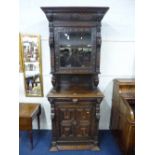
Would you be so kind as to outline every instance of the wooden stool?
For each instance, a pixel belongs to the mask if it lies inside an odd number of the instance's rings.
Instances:
[[[32,123],[33,119],[37,116],[38,125],[38,129],[40,129],[40,119],[39,117],[41,113],[41,108],[40,104],[26,103],[20,103],[19,106],[19,130],[25,131],[29,131],[30,142],[31,144],[31,149],[33,149],[33,143],[32,128]]]

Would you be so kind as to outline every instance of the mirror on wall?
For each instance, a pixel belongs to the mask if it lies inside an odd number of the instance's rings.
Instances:
[[[24,79],[25,91],[25,95],[28,97],[42,97],[43,95],[43,87],[42,70],[42,64],[41,59],[42,61],[41,52],[41,40],[39,35],[38,35],[20,34],[21,51],[21,55],[23,67]]]
[[[21,54],[22,53],[21,50],[22,50],[21,47],[22,49],[21,44],[20,33],[19,35],[19,73],[22,73],[23,71],[22,57]]]

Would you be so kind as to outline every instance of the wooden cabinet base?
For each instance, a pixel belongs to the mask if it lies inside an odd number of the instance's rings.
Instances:
[[[95,151],[99,151],[100,149],[97,145],[89,144],[85,144],[81,145],[83,144],[75,145],[71,144],[73,145],[69,144],[71,145],[66,145],[62,144],[64,145],[60,145],[52,146],[50,149],[50,151],[55,152],[55,151],[59,151],[63,150],[61,151],[66,150],[88,150]]]
[[[99,125],[100,109],[100,104],[104,96],[99,89],[100,88],[93,90],[85,90],[81,88],[81,89],[76,87],[76,90],[72,89],[65,89],[58,92],[53,89],[50,91],[47,97],[51,105],[51,110],[52,132],[52,146],[50,150],[52,151],[67,150],[92,150],[96,151],[99,150],[98,143],[99,145],[98,138],[98,129]]]

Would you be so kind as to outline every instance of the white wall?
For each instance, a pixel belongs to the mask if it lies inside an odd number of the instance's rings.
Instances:
[[[51,81],[50,68],[49,50],[48,41],[49,32],[48,31],[48,22],[44,14],[39,7],[44,6],[108,6],[111,8],[107,13],[102,21],[102,37],[101,60],[101,70],[100,81],[99,86],[105,97],[101,105],[101,117],[99,127],[101,129],[109,129],[109,124],[111,109],[111,102],[113,83],[113,78],[129,78],[134,77],[134,0],[109,0],[111,1],[103,0],[87,0],[83,1],[67,0],[64,1],[60,0],[20,0],[20,19],[19,24],[21,33],[40,34],[41,36],[42,49],[43,77],[44,93],[44,97],[40,97],[36,98],[32,97],[25,97],[24,91],[23,74],[21,73],[19,74],[20,78],[19,101],[22,102],[38,102],[42,104],[41,125],[41,129],[51,129],[50,112],[50,105],[47,100],[46,96],[52,86],[50,82]],[[36,128],[36,121],[34,121],[34,128]]]

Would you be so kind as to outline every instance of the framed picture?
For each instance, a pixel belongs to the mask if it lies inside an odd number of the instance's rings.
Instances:
[[[34,35],[24,34],[20,34],[21,46],[21,53],[23,68],[24,76],[25,92],[26,96],[31,97],[42,97],[43,95],[43,87],[42,70],[42,63],[41,48],[40,35]]]

